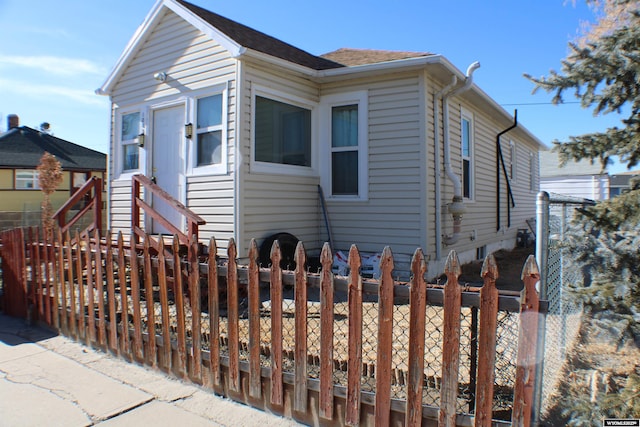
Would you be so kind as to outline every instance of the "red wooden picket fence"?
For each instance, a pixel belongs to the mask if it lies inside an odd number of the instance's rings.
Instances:
[[[2,270],[2,303],[0,306],[3,312],[11,316],[26,318],[28,313],[28,303],[27,299],[29,292],[27,288],[25,256],[25,247],[24,234],[22,229],[16,229],[5,231],[0,233],[0,267]]]
[[[392,280],[393,256],[389,247],[384,249],[380,265],[381,277],[376,282],[359,276],[361,258],[356,245],[349,252],[350,276],[338,277],[330,272],[333,258],[328,243],[322,249],[318,274],[306,271],[307,257],[301,242],[296,249],[296,271],[282,271],[278,241],[273,244],[270,268],[259,267],[256,241],[251,242],[246,264],[239,265],[235,242],[230,240],[226,258],[220,258],[213,237],[203,253],[193,239],[186,258],[180,258],[178,236],[172,240],[172,251],[152,251],[149,238],[143,235],[141,250],[130,251],[122,234],[71,236],[68,232],[49,238],[36,229],[2,232],[3,309],[9,314],[32,317],[87,345],[201,384],[235,400],[307,423],[318,425],[452,425],[530,425],[532,411],[538,314],[544,307],[534,288],[539,276],[535,260],[530,256],[523,269],[524,290],[519,296],[501,295],[494,284],[499,272],[492,254],[485,259],[482,272],[484,284],[478,292],[459,285],[460,266],[455,251],[450,252],[446,266],[447,285],[438,286],[425,283],[426,261],[420,248],[413,254],[411,282],[400,285]],[[497,344],[497,313],[512,312],[518,317],[517,348],[510,420],[493,419]],[[460,411],[460,354],[466,344],[461,344],[461,312],[470,306],[479,311],[472,411]],[[434,309],[441,317],[439,404],[425,402],[430,380],[425,370],[430,362],[424,340],[434,332],[427,322],[427,311]],[[398,312],[407,312],[408,340],[398,349]],[[345,345],[338,345],[339,321],[347,325]],[[407,371],[399,375],[397,366],[404,364]],[[376,344],[364,351],[365,343],[372,341]],[[337,313],[338,306],[345,306],[344,315]]]

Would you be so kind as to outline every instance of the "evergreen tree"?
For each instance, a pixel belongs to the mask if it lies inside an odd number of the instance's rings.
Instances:
[[[598,16],[597,22],[587,28],[583,36],[570,45],[570,53],[562,63],[561,72],[551,71],[547,77],[535,78],[525,74],[536,86],[535,90],[541,89],[554,94],[553,102],[560,105],[568,92],[580,100],[583,108],[593,109],[594,115],[614,113],[622,114],[621,126],[594,133],[572,137],[566,142],[554,141],[554,150],[558,151],[562,161],[588,159],[601,162],[604,169],[614,156],[630,168],[640,164],[640,3],[636,0],[587,0]],[[576,221],[576,227],[565,242],[589,270],[590,283],[576,284],[575,295],[582,299],[590,317],[590,335],[605,337],[619,346],[640,346],[640,182],[632,182],[630,191],[582,210]],[[640,417],[640,362],[614,393],[606,394],[595,402],[588,396],[563,396],[561,400],[571,425],[601,425],[601,417]]]

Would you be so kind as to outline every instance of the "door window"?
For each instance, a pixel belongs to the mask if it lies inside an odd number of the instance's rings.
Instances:
[[[122,165],[122,171],[131,171],[139,169],[139,153],[138,138],[140,134],[140,112],[131,113],[122,115],[121,126]]]
[[[201,98],[197,100],[197,104],[196,149],[196,166],[198,167],[218,164],[222,163],[222,94],[217,94],[212,96]]]

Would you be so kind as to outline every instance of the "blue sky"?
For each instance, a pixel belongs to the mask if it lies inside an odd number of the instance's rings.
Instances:
[[[191,0],[196,4],[285,41],[314,54],[322,54],[343,47],[429,52],[442,54],[463,72],[471,62],[480,61],[482,67],[474,73],[474,82],[511,113],[517,107],[519,122],[546,143],[619,125],[621,116],[593,117],[591,110],[582,110],[574,98],[566,98],[567,104],[558,107],[548,104],[551,96],[542,92],[532,95],[533,85],[523,77],[523,73],[539,76],[546,75],[550,69],[558,69],[568,50],[567,43],[576,37],[581,22],[594,17],[583,1],[549,0],[445,0],[436,1],[414,0],[363,0],[310,2],[295,0],[239,0],[233,1]],[[109,125],[109,99],[93,93],[102,84],[135,31],[154,4],[155,0],[0,0],[0,131],[6,130],[6,115],[13,113],[18,114],[22,124],[36,128],[43,122],[49,122],[55,136],[104,152],[108,151]],[[610,173],[625,170],[624,166],[610,168]]]

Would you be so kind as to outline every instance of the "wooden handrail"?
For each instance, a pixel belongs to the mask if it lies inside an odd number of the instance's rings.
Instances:
[[[83,230],[81,234],[95,229],[102,230],[102,179],[98,177],[93,176],[88,180],[54,213],[53,218],[57,221],[61,231],[64,234],[84,216],[93,207],[93,221]],[[79,202],[88,195],[90,195],[93,189],[94,193],[89,202],[67,222],[66,217],[67,213],[71,210],[74,205]]]
[[[134,175],[132,179],[139,182],[145,186],[147,190],[151,191],[153,194],[158,196],[164,200],[164,201],[183,215],[189,220],[195,222],[199,225],[205,225],[206,221],[189,209],[160,187],[154,183],[147,177],[143,175]]]
[[[132,180],[132,221],[131,219],[132,236],[134,240],[132,247],[139,247],[141,237],[148,236],[143,230],[141,226],[140,208],[145,212],[145,218],[151,218],[165,228],[174,235],[177,235],[181,244],[191,246],[192,241],[198,243],[198,226],[206,224],[205,220],[185,206],[147,177],[143,175],[133,175]],[[144,186],[145,190],[162,200],[169,206],[185,217],[187,222],[187,233],[182,232],[177,226],[173,224],[147,203],[141,197],[141,186]],[[161,242],[149,241],[158,252],[163,248]]]

